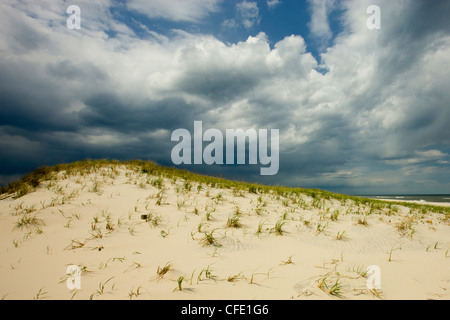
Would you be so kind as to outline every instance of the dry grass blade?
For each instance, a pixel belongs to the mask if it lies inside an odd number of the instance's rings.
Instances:
[[[83,242],[76,240],[72,240],[71,244],[64,249],[67,250],[72,250],[82,248],[86,245],[87,242]]]
[[[157,274],[159,277],[163,277],[166,274],[172,269],[172,265],[170,263],[166,263],[166,265],[165,266],[161,268],[159,265],[157,269]]]

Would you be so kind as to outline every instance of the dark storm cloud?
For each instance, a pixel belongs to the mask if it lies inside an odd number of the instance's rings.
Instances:
[[[178,85],[179,89],[188,93],[201,96],[217,103],[226,103],[237,100],[252,90],[258,82],[258,79],[252,75],[249,75],[246,71],[232,70],[228,71],[224,70],[215,70],[211,69],[205,72],[197,71],[185,74],[183,78],[180,79]]]
[[[39,67],[33,64],[1,61],[0,64],[1,73],[0,74],[0,124],[2,125],[18,127],[29,131],[52,130],[73,130],[74,123],[61,113],[66,102],[64,98],[65,94],[60,94],[59,87],[52,79],[45,77]]]
[[[70,60],[64,59],[63,61],[48,63],[46,66],[46,70],[49,75],[59,80],[64,81],[84,81],[84,82],[101,84],[108,79],[108,77],[104,70],[99,69],[96,65],[89,62],[83,62],[77,65]]]
[[[138,105],[131,105],[119,97],[112,94],[98,94],[89,98],[83,103],[87,106],[78,112],[78,116],[82,125],[86,127],[105,128],[127,133],[150,131],[160,129],[174,130],[181,127],[187,123],[193,123],[196,112],[196,105],[191,105],[179,98],[170,98],[157,102],[148,101]]]

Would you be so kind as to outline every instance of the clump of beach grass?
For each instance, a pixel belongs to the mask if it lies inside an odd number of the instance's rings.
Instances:
[[[277,235],[281,236],[285,233],[285,229],[284,231],[283,227],[286,223],[286,221],[282,219],[281,219],[279,220],[278,220],[273,228],[273,232]]]
[[[367,220],[365,216],[360,216],[359,218],[358,216],[357,224],[359,225],[368,226],[368,224]]]
[[[264,224],[266,220],[261,220],[263,221],[260,221],[258,225],[257,229],[258,230],[254,233],[259,236],[260,235],[262,234],[264,226]]]
[[[32,227],[39,228],[39,226],[44,225],[45,225],[43,221],[42,220],[37,218],[35,215],[25,214],[20,218],[19,218],[15,226],[15,229],[19,229],[21,230],[24,228],[30,229]]]
[[[133,291],[133,288],[128,295],[131,301],[134,298],[132,297],[136,297],[136,298],[140,296],[138,295],[141,295],[140,289],[141,291],[141,286],[140,286],[135,290],[137,291]]]
[[[207,280],[213,280],[215,283],[216,281],[217,276],[213,274],[213,271],[210,265],[208,267],[201,270],[197,278],[197,285],[200,281]],[[204,278],[201,277],[204,275]]]
[[[240,228],[242,227],[242,223],[240,222],[241,216],[239,213],[236,213],[231,216],[228,217],[227,223],[227,227],[232,228]]]
[[[221,247],[221,245],[214,236],[214,233],[216,229],[214,229],[209,232],[205,231],[204,233],[204,237],[201,240],[202,245],[205,246],[212,246]]]
[[[335,296],[339,298],[342,298],[343,290],[343,286],[340,281],[340,278],[338,278],[334,281],[329,281],[329,283],[327,282],[328,278],[332,275],[331,274],[330,272],[322,277],[318,280],[318,287],[322,290],[330,295]]]

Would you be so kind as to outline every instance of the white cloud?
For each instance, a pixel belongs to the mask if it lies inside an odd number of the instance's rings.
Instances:
[[[448,155],[439,150],[428,150],[426,151],[415,151],[417,152],[415,153],[424,158],[443,158],[448,156]]]
[[[128,8],[142,13],[151,18],[160,18],[177,21],[200,22],[202,18],[213,12],[217,11],[222,0],[169,0],[171,1],[163,0],[130,0],[126,3]]]
[[[259,16],[259,9],[256,2],[248,1],[244,0],[243,2],[237,4],[236,7],[241,19],[243,24],[246,28],[250,28],[254,26],[255,24],[259,24],[260,17]]]
[[[311,20],[309,23],[309,28],[312,35],[317,38],[317,42],[322,42],[325,46],[331,38],[333,34],[328,21],[328,16],[333,7],[336,0],[319,0],[321,1],[313,0],[308,0],[310,6],[311,14]]]
[[[233,19],[226,19],[222,22],[221,26],[222,28],[227,29],[233,29],[237,27],[238,25],[238,23]]]
[[[270,10],[275,8],[282,3],[281,2],[280,0],[267,0],[266,2],[268,7]]]

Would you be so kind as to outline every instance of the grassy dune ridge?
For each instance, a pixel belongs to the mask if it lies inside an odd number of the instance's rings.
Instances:
[[[450,291],[450,217],[448,207],[360,198],[320,190],[255,184],[202,175],[145,161],[87,160],[39,168],[0,190],[0,298],[5,299],[322,299],[448,299]],[[82,277],[82,289],[71,289],[66,286],[68,266],[79,266]],[[367,287],[369,266],[378,266],[382,273],[382,288],[374,290]]]
[[[51,180],[58,172],[65,171],[68,176],[80,173],[89,173],[94,172],[103,167],[123,165],[134,170],[140,170],[144,173],[151,175],[159,176],[172,179],[177,178],[200,184],[205,184],[213,188],[231,189],[237,192],[242,191],[258,194],[262,194],[271,192],[284,197],[295,196],[302,194],[309,196],[315,199],[324,199],[328,200],[333,199],[341,201],[352,200],[357,205],[367,205],[375,209],[391,208],[395,205],[400,205],[414,210],[418,210],[424,213],[428,211],[445,214],[450,214],[450,207],[438,206],[426,204],[419,204],[406,202],[386,201],[353,196],[330,192],[318,189],[286,187],[282,186],[273,186],[237,181],[194,173],[186,170],[162,166],[150,161],[136,160],[121,161],[102,159],[100,160],[86,160],[63,164],[41,167],[32,172],[25,175],[19,180],[11,183],[7,186],[0,189],[0,199],[10,196],[15,198],[19,198],[27,194],[40,185],[42,182]]]

